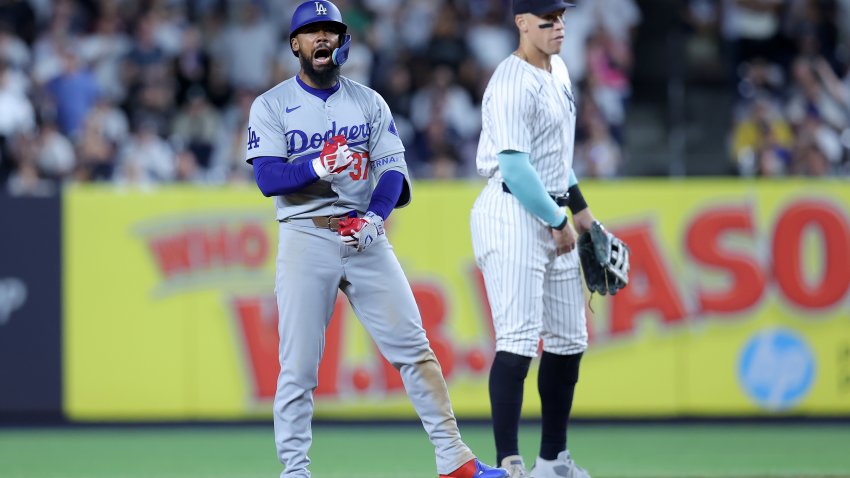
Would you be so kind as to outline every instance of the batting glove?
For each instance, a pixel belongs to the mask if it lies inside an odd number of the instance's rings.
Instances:
[[[338,233],[342,237],[345,244],[356,248],[358,252],[362,252],[380,236],[384,234],[384,226],[383,219],[378,215],[370,211],[361,218],[356,217],[340,219]]]
[[[319,157],[312,161],[312,165],[319,178],[324,178],[330,175],[334,175],[338,174],[347,168],[350,163],[354,160],[353,153],[351,153],[343,135],[336,135],[326,142]]]

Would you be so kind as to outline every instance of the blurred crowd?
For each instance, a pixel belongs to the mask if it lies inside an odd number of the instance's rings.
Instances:
[[[100,182],[144,186],[167,182],[211,184],[253,181],[251,169],[244,161],[249,108],[255,96],[298,72],[298,62],[288,47],[289,20],[299,0],[0,0],[0,185],[14,195],[50,195],[67,182]],[[354,42],[342,74],[377,90],[388,102],[407,150],[406,156],[415,179],[475,177],[475,153],[480,127],[480,99],[493,69],[516,48],[517,38],[508,0],[337,0]],[[581,176],[616,176],[623,159],[625,109],[630,93],[633,36],[642,16],[633,0],[585,0],[566,14],[567,33],[562,54],[569,68],[580,107],[575,164]]]
[[[299,0],[0,0],[0,188],[12,194],[50,195],[67,182],[101,182],[145,186],[165,182],[216,184],[253,181],[251,169],[244,161],[247,116],[254,97],[296,73],[299,65],[288,46],[289,19]],[[850,175],[850,0],[686,0],[687,56],[696,69],[721,65],[736,93],[728,151],[741,176]],[[414,178],[475,178],[475,155],[480,127],[480,99],[493,69],[516,48],[517,38],[508,0],[337,0],[354,41],[343,74],[377,90],[388,101],[407,150],[406,156]],[[579,177],[613,177],[620,174],[625,161],[626,113],[631,92],[634,40],[643,16],[635,0],[582,0],[566,13],[566,36],[561,54],[569,68],[579,106],[574,165]]]
[[[690,52],[706,64],[723,52],[730,59],[730,77],[737,89],[729,149],[740,174],[746,176],[772,176],[803,175],[807,176],[850,175],[850,43],[850,0],[689,0],[687,18],[692,31]],[[726,48],[724,52],[712,45]]]

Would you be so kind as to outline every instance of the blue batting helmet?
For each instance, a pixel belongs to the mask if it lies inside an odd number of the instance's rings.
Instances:
[[[342,20],[342,16],[339,10],[334,4],[329,1],[323,0],[310,0],[302,3],[297,7],[292,17],[289,37],[292,38],[296,35],[298,30],[309,24],[321,22],[328,22],[337,24],[341,27],[343,35],[347,30],[347,26]]]
[[[340,34],[342,38],[340,47],[333,52],[333,62],[339,65],[346,61],[350,44],[350,35],[347,34],[347,25],[343,22],[341,13],[337,7],[329,1],[325,0],[309,0],[300,4],[296,9],[291,20],[289,37],[290,42],[300,29],[310,24],[321,22],[327,22],[335,24],[339,26],[341,30]],[[294,50],[293,55],[297,56]]]

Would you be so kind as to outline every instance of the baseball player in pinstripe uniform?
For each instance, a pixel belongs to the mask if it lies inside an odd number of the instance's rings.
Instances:
[[[357,316],[378,346],[385,358],[399,370],[408,395],[436,451],[436,465],[441,477],[466,478],[506,478],[507,471],[481,464],[461,439],[441,369],[427,339],[411,289],[385,235],[383,223],[394,208],[407,205],[412,197],[403,148],[386,102],[373,90],[339,75],[340,65],[346,60],[350,39],[338,8],[329,1],[310,1],[299,4],[293,15],[290,30],[290,47],[301,63],[300,73],[259,96],[252,105],[248,128],[247,161],[253,165],[257,184],[265,196],[274,198],[280,235],[275,288],[279,312],[280,370],[274,404],[274,428],[278,456],[284,467],[281,478],[310,477],[308,451],[312,441],[313,392],[318,384],[318,368],[323,352],[325,336],[339,289],[347,296]]]
[[[496,333],[496,352],[489,377],[489,391],[498,464],[510,471],[511,477],[558,478],[588,478],[586,471],[574,463],[567,449],[567,426],[581,358],[588,344],[583,289],[576,244],[577,234],[569,224],[564,207],[569,206],[577,232],[589,231],[594,219],[581,194],[572,169],[576,108],[567,68],[558,53],[565,34],[564,13],[571,4],[558,0],[513,0],[513,7],[520,38],[519,48],[497,67],[484,93],[482,106],[483,126],[477,153],[477,170],[489,180],[471,210],[471,228],[474,254],[484,277]],[[539,456],[529,476],[518,448],[518,430],[525,380],[532,358],[537,356],[540,339],[544,343],[539,368],[538,389],[542,406],[542,434]]]

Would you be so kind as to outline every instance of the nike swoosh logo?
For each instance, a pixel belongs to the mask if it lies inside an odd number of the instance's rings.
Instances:
[[[286,112],[286,113],[290,113],[301,107],[301,105],[291,108],[287,107],[285,108]]]

